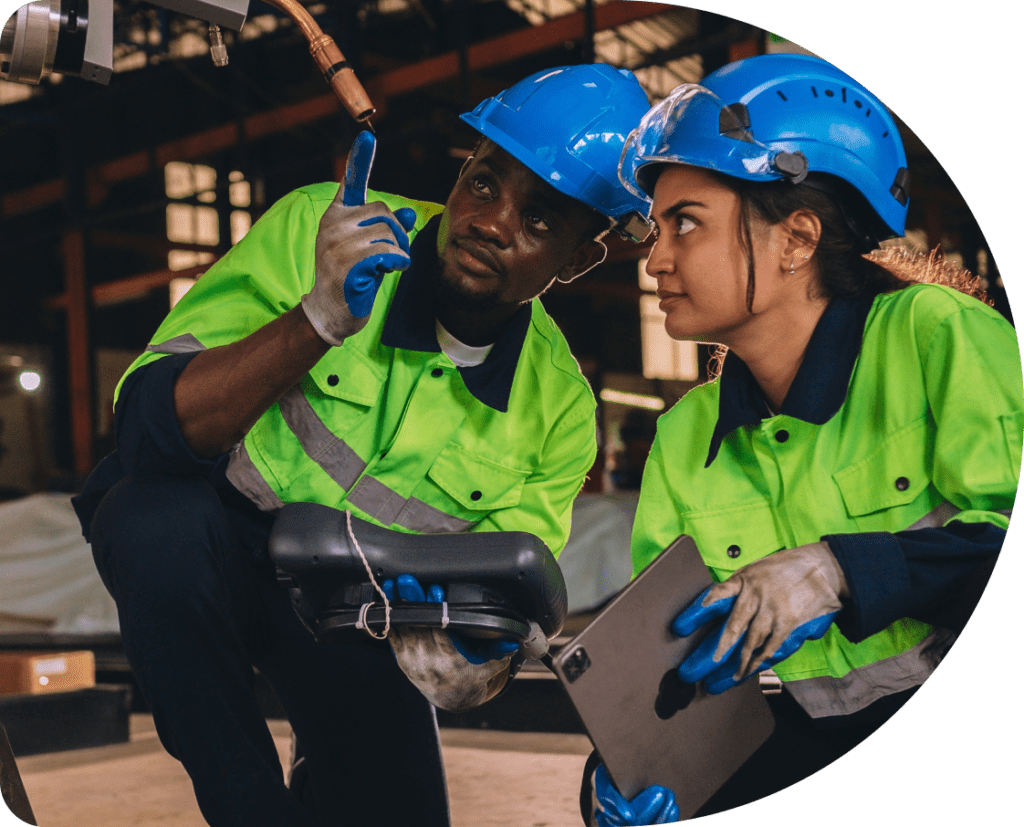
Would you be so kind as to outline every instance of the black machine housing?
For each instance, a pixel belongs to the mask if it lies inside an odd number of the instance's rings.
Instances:
[[[488,532],[435,535],[422,535],[393,531],[352,516],[351,528],[378,585],[402,574],[412,574],[426,588],[437,583],[445,589],[446,604],[391,600],[390,623],[394,626],[422,626],[443,628],[476,638],[510,638],[524,642],[531,634],[531,622],[537,624],[548,640],[558,634],[565,622],[568,602],[564,578],[552,553],[538,537],[524,532]],[[269,553],[278,570],[279,581],[290,588],[296,611],[320,641],[352,635],[362,621],[377,635],[385,628],[385,608],[350,537],[346,512],[314,503],[290,503],[280,509],[269,538]]]

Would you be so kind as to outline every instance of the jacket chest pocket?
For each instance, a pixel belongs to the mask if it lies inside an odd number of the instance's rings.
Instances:
[[[927,420],[922,419],[893,433],[865,458],[835,473],[832,477],[839,489],[849,517],[853,519],[860,530],[881,531],[901,531],[936,504],[930,501],[941,499],[936,492],[935,497],[930,497],[931,477],[929,471],[932,439]]]
[[[725,580],[735,571],[782,548],[783,544],[780,539],[770,505],[763,501],[755,501],[709,512],[685,514],[682,520],[683,532],[694,539],[706,564],[717,582]]]
[[[472,453],[454,444],[448,444],[431,465],[424,483],[423,497],[436,507],[475,523],[491,511],[518,506],[529,471],[509,467]]]

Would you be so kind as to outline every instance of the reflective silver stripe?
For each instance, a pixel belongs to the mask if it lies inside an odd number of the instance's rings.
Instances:
[[[898,655],[855,669],[842,678],[828,676],[786,681],[785,687],[812,718],[851,714],[888,695],[921,685],[933,672],[940,658],[934,655],[935,650],[944,653],[952,644],[956,634],[944,629],[937,629],[915,647]]]
[[[230,482],[242,493],[258,506],[261,510],[271,512],[283,507],[284,503],[270,487],[252,461],[243,442],[233,448],[230,455],[226,475]]]
[[[395,521],[399,525],[416,532],[427,534],[459,533],[470,529],[475,523],[448,514],[416,498],[409,498]]]
[[[341,488],[350,491],[347,498],[350,503],[386,526],[395,524],[419,533],[455,533],[468,530],[474,523],[450,515],[415,498],[406,499],[389,487],[371,476],[360,477],[366,469],[366,464],[348,444],[334,435],[319,418],[299,386],[293,386],[282,398],[279,403],[283,418],[302,446],[304,451]]]
[[[405,500],[396,492],[374,478],[368,475],[363,477],[349,494],[347,500],[386,526],[393,524],[405,504]]]
[[[337,437],[325,426],[311,406],[299,386],[295,385],[284,394],[279,403],[283,418],[302,446],[306,454],[315,462],[342,488],[347,490],[353,486],[366,468],[366,464],[347,443]]]
[[[396,492],[375,478],[368,475],[363,477],[347,497],[348,501],[386,526],[396,524],[415,532],[428,534],[457,533],[468,530],[474,523],[450,515],[416,498],[404,499]]]
[[[944,502],[910,526],[905,530],[913,530],[932,527],[940,527],[962,511],[948,502]],[[1012,509],[1005,509],[992,512],[1003,515],[1009,519],[1012,514]]]
[[[940,527],[959,512],[960,510],[947,501],[940,504],[931,511],[909,526],[906,530],[914,530],[933,527]]]
[[[207,348],[191,334],[183,334],[161,343],[147,345],[146,351],[173,354],[190,353],[204,350]]]

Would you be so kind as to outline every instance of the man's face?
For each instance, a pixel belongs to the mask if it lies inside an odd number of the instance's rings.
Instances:
[[[596,214],[584,205],[554,189],[516,159],[491,141],[485,141],[463,170],[448,199],[438,235],[439,288],[446,303],[468,310],[511,313],[520,305],[543,293],[556,277],[569,278],[601,261],[604,246],[593,241]]]

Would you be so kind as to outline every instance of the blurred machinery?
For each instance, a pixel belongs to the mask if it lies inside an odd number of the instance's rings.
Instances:
[[[18,83],[37,84],[52,73],[74,76],[104,84],[109,83],[113,69],[113,0],[35,0],[21,7],[5,24],[0,35],[0,79]],[[309,42],[311,54],[332,89],[354,119],[366,123],[375,110],[353,71],[332,39],[323,33],[306,9],[295,0],[264,0],[291,17]],[[152,0],[153,4],[210,22],[211,57],[216,65],[227,65],[228,57],[220,26],[239,31],[247,16],[249,0]]]

